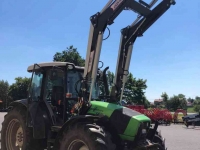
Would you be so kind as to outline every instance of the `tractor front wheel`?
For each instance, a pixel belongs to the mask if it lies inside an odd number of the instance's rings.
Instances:
[[[69,128],[64,132],[64,134],[60,144],[60,150],[115,150],[116,146],[112,143],[110,134],[103,129],[102,127],[95,124],[83,124],[79,123]]]
[[[153,141],[155,143],[161,144],[160,145],[162,148],[162,150],[165,150],[165,142],[162,137],[163,136],[157,135],[155,135]]]

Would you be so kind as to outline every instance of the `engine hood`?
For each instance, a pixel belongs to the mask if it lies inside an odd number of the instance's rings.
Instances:
[[[140,113],[129,108],[114,104],[105,102],[97,101],[91,101],[92,106],[91,107],[88,112],[88,114],[97,115],[103,115],[107,116],[112,124],[116,129],[118,133],[119,134],[125,139],[134,139],[132,138],[136,136],[139,127],[142,122],[148,122],[152,121],[146,116]]]

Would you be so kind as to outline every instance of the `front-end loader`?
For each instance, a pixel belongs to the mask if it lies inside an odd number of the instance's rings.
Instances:
[[[95,150],[134,150],[145,149],[158,150],[156,149],[164,150],[164,141],[160,138],[155,139],[159,135],[157,131],[157,124],[151,129],[151,121],[147,116],[118,104],[119,98],[123,91],[123,86],[125,83],[130,61],[130,57],[132,50],[132,46],[136,38],[141,35],[163,14],[170,8],[170,6],[175,4],[175,0],[162,0],[154,9],[150,9],[152,5],[157,1],[153,0],[149,5],[141,0],[110,0],[102,10],[91,17],[91,25],[86,58],[85,67],[76,66],[72,63],[68,62],[55,62],[35,64],[28,67],[28,72],[32,72],[31,84],[28,90],[28,95],[27,99],[19,100],[12,102],[2,124],[1,139],[1,146],[2,150]],[[103,34],[107,26],[112,24],[114,20],[124,9],[129,9],[139,14],[139,16],[135,23],[122,32],[123,35],[121,44],[123,47],[119,50],[119,54],[116,74],[113,86],[110,95],[107,87],[104,96],[100,95],[99,81],[101,77],[101,72],[98,66],[102,42],[103,38]],[[104,81],[106,81],[105,74],[107,68],[103,71]]]

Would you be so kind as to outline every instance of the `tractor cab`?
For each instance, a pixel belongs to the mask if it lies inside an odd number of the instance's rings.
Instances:
[[[63,62],[51,62],[49,63],[44,63],[36,64],[29,66],[27,70],[28,72],[32,72],[32,79],[31,84],[29,90],[29,100],[28,102],[30,106],[30,109],[34,109],[36,104],[40,103],[42,103],[38,105],[46,105],[47,109],[49,106],[49,110],[52,110],[52,119],[55,125],[61,125],[66,121],[73,115],[72,111],[73,109],[76,105],[79,100],[80,96],[81,80],[82,82],[83,77],[84,67],[75,66],[73,63]],[[99,87],[97,81],[93,89],[92,95],[92,99],[98,99],[99,93]]]
[[[73,104],[77,101],[78,97],[76,90],[74,86],[77,81],[82,79],[83,69],[82,67],[78,67],[71,63],[65,62],[52,62],[48,63],[45,63],[35,64],[28,67],[28,72],[32,72],[32,78],[31,85],[29,89],[29,99],[30,109],[32,105],[36,105],[33,103],[41,103],[51,110],[52,110],[52,114],[49,116],[52,116],[53,124],[56,125],[63,124],[67,119],[70,115],[70,110],[73,106]]]

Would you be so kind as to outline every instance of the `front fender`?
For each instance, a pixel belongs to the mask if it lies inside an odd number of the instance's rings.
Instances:
[[[65,129],[69,126],[74,124],[78,122],[89,122],[87,121],[98,122],[99,120],[103,121],[107,119],[105,116],[101,116],[87,115],[79,115],[81,116],[77,116],[72,118],[65,122],[61,129],[60,129],[58,133],[55,141],[53,150],[55,150],[59,149],[59,145],[60,145],[59,141],[62,137]]]

